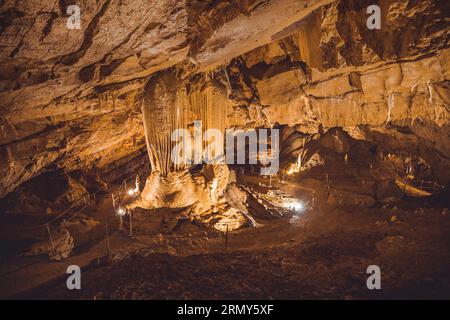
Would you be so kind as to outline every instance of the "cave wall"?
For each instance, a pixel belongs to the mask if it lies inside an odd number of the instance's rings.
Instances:
[[[305,136],[317,133],[320,128],[342,127],[356,138],[374,141],[393,151],[418,152],[428,157],[442,174],[440,178],[448,181],[450,147],[448,143],[449,81],[449,39],[448,1],[434,0],[370,0],[302,1],[295,0],[209,2],[197,1],[130,1],[106,0],[96,2],[80,1],[82,24],[80,30],[67,30],[65,9],[72,1],[53,1],[27,2],[3,1],[0,7],[1,22],[0,75],[0,199],[34,177],[53,170],[74,171],[106,168],[144,147],[145,141],[141,110],[145,87],[150,75],[173,66],[178,70],[180,79],[188,83],[200,74],[221,74],[222,80],[230,86],[230,101],[227,123],[229,127],[252,128],[287,124]],[[365,8],[374,3],[380,4],[382,14],[382,30],[367,30]]]
[[[444,13],[448,11],[448,3],[440,1],[379,1],[384,12],[381,30],[368,30],[365,24],[367,17],[365,11],[369,2],[359,1],[340,1],[323,7],[315,11],[290,35],[253,50],[233,60],[228,67],[234,87],[234,98],[238,106],[230,117],[235,126],[241,126],[252,122],[267,126],[284,125],[293,127],[302,135],[309,135],[335,127],[342,127],[355,138],[372,141],[384,147],[386,152],[419,155],[432,165],[435,179],[444,183],[448,182],[450,147],[448,143],[450,99],[448,33],[449,25]]]

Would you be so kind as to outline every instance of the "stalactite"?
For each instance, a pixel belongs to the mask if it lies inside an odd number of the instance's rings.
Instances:
[[[388,107],[387,119],[386,120],[386,126],[391,120],[391,116],[392,110],[394,106],[394,92],[390,92],[389,94],[387,103]]]
[[[200,158],[209,160],[221,154],[214,154],[212,144],[204,140],[205,134],[209,129],[215,129],[221,132],[223,139],[226,126],[228,99],[226,91],[219,82],[215,81],[213,73],[205,74],[203,78],[192,82],[188,93],[185,84],[170,70],[162,73],[149,81],[145,90],[143,108],[144,124],[149,155],[155,162],[155,170],[159,170],[163,176],[167,176],[169,172],[183,170],[187,164],[183,163],[174,163],[171,158],[171,153],[180,141],[172,140],[172,133],[177,129],[187,129],[187,125],[193,121],[202,120],[202,148],[203,152]],[[221,141],[219,152],[223,152],[223,141]]]
[[[175,170],[179,170],[183,168],[183,164],[176,164],[172,165],[171,153],[178,142],[172,140],[172,134],[175,130],[186,128],[185,103],[185,93],[181,84],[174,74],[169,70],[149,81],[145,91],[143,108],[144,124],[149,150],[149,157],[155,161],[155,170],[159,170],[163,176],[167,176],[170,171]]]
[[[221,132],[223,138],[226,126],[226,119],[228,103],[227,97],[221,91],[218,84],[209,81],[205,86],[199,86],[190,92],[189,97],[189,102],[193,113],[196,118],[195,120],[202,120],[202,137],[205,137],[205,132],[211,129],[215,129]],[[206,159],[211,159],[219,155],[213,155],[213,150],[211,144],[204,140],[202,144],[204,150],[203,157]],[[213,75],[208,74],[205,77],[209,80]],[[223,140],[222,143],[222,149],[223,151]]]

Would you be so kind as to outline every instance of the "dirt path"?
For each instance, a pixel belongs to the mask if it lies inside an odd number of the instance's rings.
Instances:
[[[100,242],[87,252],[70,258],[60,263],[44,263],[39,267],[24,273],[23,283],[29,283],[28,287],[11,281],[5,286],[22,286],[20,298],[119,299],[186,299],[234,298],[241,299],[360,298],[412,298],[450,297],[450,220],[440,208],[430,208],[418,213],[413,209],[385,208],[356,208],[347,210],[320,205],[309,210],[297,220],[286,219],[269,221],[254,229],[246,229],[229,233],[225,244],[225,235],[190,229],[167,235],[146,232],[145,224],[152,224],[150,217],[136,218],[135,238],[131,239],[124,233],[118,232],[111,237],[111,246],[114,258],[111,265],[90,269],[83,269],[83,290],[69,292],[65,286],[65,278],[49,282],[45,280],[65,273],[66,266],[70,264],[87,265],[97,256],[105,252],[105,241]],[[383,292],[368,291],[365,284],[367,278],[366,267],[372,264],[380,265],[383,271]],[[286,182],[271,181],[273,185],[294,196],[302,197],[308,189]],[[268,184],[268,180],[260,177],[250,177],[254,185]],[[37,283],[42,285],[32,290],[22,291],[35,287]],[[391,221],[393,215],[397,216],[395,222]],[[43,276],[37,282],[35,276]]]
[[[158,253],[150,247],[140,249],[107,266],[83,273],[83,290],[69,293],[63,281],[30,293],[29,297],[39,298],[100,299],[280,299],[327,298],[350,299],[372,298],[450,298],[450,277],[448,273],[450,265],[450,220],[441,214],[442,209],[430,209],[418,215],[410,211],[397,212],[398,222],[389,223],[389,214],[379,209],[358,212],[337,210],[312,218],[310,226],[302,233],[304,229],[282,223],[271,226],[283,244],[278,244],[273,233],[253,234],[250,239],[231,237],[229,251],[199,250],[195,253],[196,244],[191,246],[192,254]],[[373,264],[379,265],[382,271],[382,291],[371,291],[366,288],[366,268]],[[284,242],[296,233],[300,234],[295,241]],[[181,246],[190,246],[180,242]]]

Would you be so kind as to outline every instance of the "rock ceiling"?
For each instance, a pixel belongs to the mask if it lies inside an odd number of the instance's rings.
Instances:
[[[343,127],[354,136],[384,144],[392,150],[419,151],[425,155],[429,152],[440,155],[431,159],[437,170],[448,170],[450,153],[448,134],[450,52],[448,48],[450,25],[450,3],[445,0],[307,0],[181,1],[101,0],[18,1],[4,0],[0,8],[0,102],[0,199],[30,179],[48,171],[59,169],[67,171],[101,169],[140,152],[145,146],[141,114],[143,88],[151,76],[157,76],[160,71],[174,66],[186,83],[198,75],[216,76],[229,83],[231,103],[227,121],[228,125],[242,127],[288,125],[305,134],[315,133],[320,128]],[[382,9],[382,30],[368,30],[366,7],[376,1]],[[67,29],[66,7],[75,3],[81,7],[81,30]]]

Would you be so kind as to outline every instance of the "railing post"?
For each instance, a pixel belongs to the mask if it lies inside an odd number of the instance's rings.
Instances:
[[[131,209],[127,209],[129,210],[129,229],[130,237],[133,237],[132,219],[132,211]]]
[[[106,245],[107,255],[109,258],[110,254],[110,249],[109,236],[108,229],[108,225],[106,222],[105,226],[106,236]]]
[[[48,233],[51,245],[52,250],[52,254],[55,254],[56,253],[56,249],[54,244],[50,230],[49,224],[46,224],[46,226]]]
[[[112,192],[111,194],[113,206],[115,208],[116,207],[114,195]]]
[[[225,241],[225,252],[227,252],[228,242],[228,223],[226,226]]]

